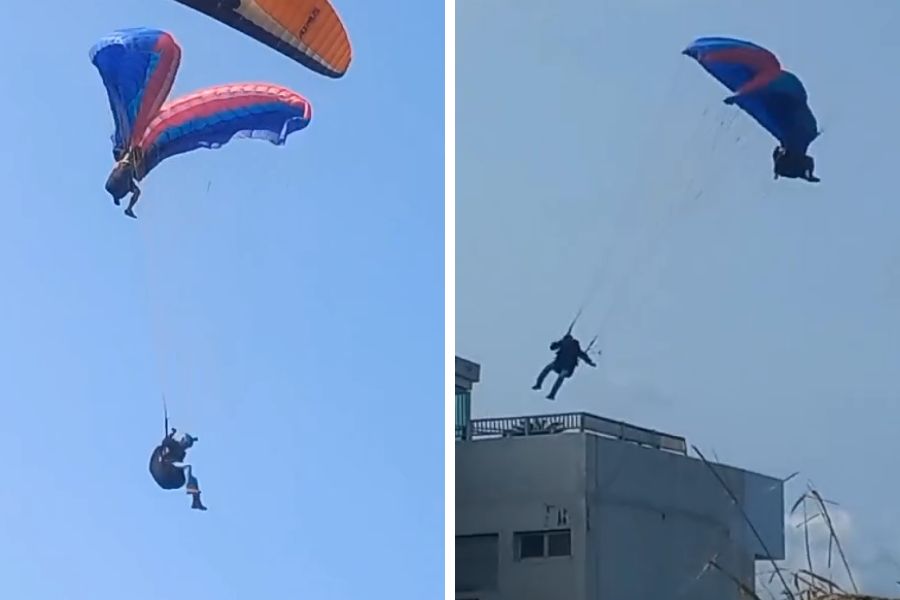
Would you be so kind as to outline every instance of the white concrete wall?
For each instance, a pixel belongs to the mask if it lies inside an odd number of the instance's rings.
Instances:
[[[751,472],[744,472],[744,496],[745,509],[758,532],[763,539],[764,547],[749,530],[745,533],[750,540],[753,553],[760,559],[769,559],[780,560],[785,558],[784,511],[784,498],[783,481]],[[766,548],[771,555],[767,555]]]
[[[752,588],[755,570],[754,551],[757,546],[739,512],[706,466],[699,460],[602,438],[589,437],[587,442],[588,494],[588,521],[591,552],[588,556],[589,587],[588,600],[612,600],[618,598],[673,598],[680,593],[693,600],[723,600],[741,597],[735,585],[720,573],[712,571],[696,579],[711,558]],[[741,501],[745,494],[745,472],[717,465],[718,471]],[[775,523],[768,523],[768,531],[783,524],[779,495]],[[772,513],[761,501],[757,501],[755,510],[757,517]]]
[[[583,557],[585,552],[584,521],[585,442],[578,433],[456,443],[456,534],[461,535],[496,532],[500,534],[499,593],[459,594],[460,598],[476,597],[482,600],[581,600],[584,587]],[[556,524],[562,516],[572,530],[572,557],[558,557],[517,562],[514,558],[514,532],[566,528]]]
[[[457,597],[484,600],[618,600],[630,599],[727,600],[741,598],[735,585],[715,570],[697,578],[706,563],[714,558],[734,575],[752,587],[759,546],[733,503],[705,465],[697,459],[591,435],[573,433],[456,443],[456,535],[499,533],[499,589],[492,593],[462,594]],[[778,480],[728,467],[716,467],[751,515],[773,553],[783,557],[783,498]],[[513,532],[555,529],[562,513],[572,531],[572,557],[515,562]]]

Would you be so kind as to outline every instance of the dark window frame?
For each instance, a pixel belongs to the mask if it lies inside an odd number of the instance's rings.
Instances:
[[[516,534],[517,541],[516,546],[518,560],[524,560],[536,558],[543,558],[546,554],[546,535],[542,532],[525,532]],[[539,545],[536,549],[535,542]]]
[[[513,537],[513,557],[516,562],[546,559],[564,558],[572,556],[572,551],[571,528],[563,529],[541,530],[523,531],[515,531]],[[523,541],[527,539],[532,539],[535,537],[540,537],[542,544],[542,549],[540,554],[534,554],[530,552],[523,554]],[[558,540],[566,540],[564,547],[566,548],[565,553],[551,553],[551,538],[555,538]]]
[[[548,557],[553,558],[571,556],[572,552],[571,535],[571,530],[558,530],[556,531],[547,533],[546,538],[546,552]],[[561,553],[554,553],[552,541],[554,538],[558,540],[564,540],[564,545],[565,551]]]

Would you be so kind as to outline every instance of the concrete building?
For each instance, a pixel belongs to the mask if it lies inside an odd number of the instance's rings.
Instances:
[[[480,380],[480,367],[477,363],[455,356],[455,372],[456,416],[456,439],[466,439],[468,435],[468,430],[471,420],[471,397],[474,384]]]
[[[584,413],[539,416],[468,420],[456,444],[456,587],[458,600],[736,600],[742,597],[737,585],[721,572],[704,567],[712,560],[753,590],[757,560],[784,558],[783,488],[780,480],[728,466],[712,465],[735,495],[762,539],[761,543],[716,477],[702,461],[688,456],[685,439]]]

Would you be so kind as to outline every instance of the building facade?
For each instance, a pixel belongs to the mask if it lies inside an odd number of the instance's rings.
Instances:
[[[455,411],[456,419],[455,425],[456,431],[456,439],[467,439],[469,427],[471,420],[471,405],[472,391],[474,384],[480,380],[480,364],[455,356],[455,391],[456,407]]]
[[[457,600],[641,600],[645,599],[736,600],[742,596],[731,575],[753,589],[757,560],[784,558],[783,488],[781,480],[722,465],[711,465],[733,493],[763,541],[759,540],[718,479],[702,461],[688,456],[685,439],[582,413],[533,417],[470,420],[468,437],[456,443],[456,582]],[[724,571],[707,567],[712,560]]]

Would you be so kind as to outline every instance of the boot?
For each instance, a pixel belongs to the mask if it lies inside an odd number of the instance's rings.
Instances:
[[[192,493],[192,503],[191,508],[198,510],[206,511],[208,509],[202,503],[200,497],[200,492]]]

